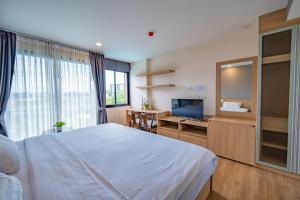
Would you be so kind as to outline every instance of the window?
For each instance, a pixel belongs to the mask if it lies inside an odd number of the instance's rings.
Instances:
[[[129,73],[119,72],[110,70],[106,70],[106,106],[109,107],[119,106],[128,105],[129,103],[129,95],[128,97],[129,91]]]
[[[60,73],[62,78],[60,80],[60,94],[61,92],[60,103],[57,105],[61,105],[61,120],[65,122],[67,126],[74,128],[80,128],[89,126],[96,125],[96,113],[97,109],[96,96],[96,92],[91,69],[91,66],[87,64],[65,61],[60,61]]]
[[[96,125],[96,112],[97,110],[96,93],[90,64],[89,63],[74,59],[52,58],[44,54],[25,51],[19,51],[16,56],[15,68],[10,96],[6,113],[5,114],[6,127],[10,138],[16,141],[29,137],[41,135],[45,131],[53,127],[55,121],[64,121],[66,126],[74,129],[89,126]]]

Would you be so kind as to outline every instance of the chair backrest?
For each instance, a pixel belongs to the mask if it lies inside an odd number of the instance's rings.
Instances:
[[[141,125],[146,128],[148,128],[148,122],[147,124],[148,116],[148,115],[144,113],[141,113],[141,118],[142,124]]]
[[[139,125],[140,127],[141,121],[141,120],[138,121],[140,122],[137,122],[137,119],[140,119],[140,117],[141,113],[139,112],[133,112],[132,110],[130,117],[130,126],[132,127],[136,127],[134,126]]]

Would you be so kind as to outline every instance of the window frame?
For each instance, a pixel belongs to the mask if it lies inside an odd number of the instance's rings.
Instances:
[[[122,107],[126,106],[130,106],[130,72],[124,72],[113,70],[105,69],[106,72],[106,70],[111,71],[115,72],[114,73],[114,98],[115,98],[114,100],[115,104],[111,105],[107,105],[106,102],[106,92],[105,95],[105,102],[106,108]],[[117,104],[117,95],[116,84],[117,86],[116,81],[116,72],[119,72],[127,74],[127,103],[125,104]]]

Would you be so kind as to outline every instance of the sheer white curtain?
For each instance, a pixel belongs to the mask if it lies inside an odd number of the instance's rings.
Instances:
[[[67,126],[71,126],[73,128],[78,128],[96,125],[96,112],[97,108],[96,99],[96,93],[94,84],[90,65],[79,63],[67,61],[60,61],[59,65],[60,67],[60,87],[61,85],[60,94],[60,101],[61,109],[59,109],[61,113],[60,115],[62,121],[66,122]]]
[[[65,121],[67,126],[74,128],[84,127],[96,124],[96,96],[89,60],[88,52],[81,51],[46,42],[22,37],[17,37],[17,51],[15,69],[9,103],[6,114],[6,124],[9,136],[14,140],[20,140],[27,137],[36,136],[41,134],[46,130],[52,127],[56,121]]]

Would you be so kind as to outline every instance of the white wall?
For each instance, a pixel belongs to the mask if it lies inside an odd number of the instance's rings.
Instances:
[[[221,37],[213,41],[210,41],[204,44],[157,56],[151,59],[150,60],[149,65],[150,71],[172,68],[175,69],[175,73],[158,76],[152,79],[152,84],[173,83],[177,86],[173,88],[161,88],[153,89],[151,93],[153,106],[157,109],[164,110],[171,110],[171,98],[204,98],[204,114],[215,114],[216,66],[216,62],[242,58],[244,57],[257,56],[258,54],[258,21],[256,20],[249,29],[232,30],[230,33],[226,33]],[[146,70],[146,65],[145,61],[132,64],[131,79],[131,99],[132,107],[140,108],[142,96],[146,97],[146,93],[135,87],[138,85],[146,83],[145,78],[134,76],[138,73]]]
[[[147,95],[145,90],[135,88],[138,86],[142,86],[146,85],[146,78],[144,77],[136,77],[135,75],[146,71],[146,61],[143,61],[134,63],[131,64],[130,81],[130,100],[132,107],[137,108],[141,108],[142,106],[142,100],[143,96],[145,99]]]

